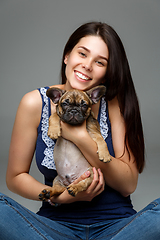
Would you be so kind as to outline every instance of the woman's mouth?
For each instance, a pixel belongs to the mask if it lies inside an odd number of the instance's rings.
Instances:
[[[75,71],[75,75],[80,79],[86,81],[91,80],[91,78],[90,77],[79,72]]]

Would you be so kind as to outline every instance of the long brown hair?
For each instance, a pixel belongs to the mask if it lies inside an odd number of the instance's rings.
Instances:
[[[97,22],[89,22],[79,27],[70,37],[64,49],[61,70],[62,84],[66,84],[65,66],[64,59],[67,54],[71,52],[74,47],[79,41],[82,38],[89,35],[94,36],[100,36],[106,44],[108,48],[109,52],[109,57],[106,75],[105,79],[107,79],[103,85],[105,85],[107,89],[106,94],[106,100],[109,101],[117,96],[120,108],[121,113],[124,117],[126,130],[125,139],[125,145],[129,147],[135,158],[136,164],[137,162],[137,167],[140,173],[143,171],[144,165],[144,151],[145,151],[142,125],[140,113],[138,100],[132,78],[129,65],[123,45],[119,37],[113,28],[105,23]]]

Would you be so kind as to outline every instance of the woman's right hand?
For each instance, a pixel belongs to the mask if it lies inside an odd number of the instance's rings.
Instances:
[[[102,173],[100,169],[95,169],[97,168],[93,167],[93,171],[94,175],[93,180],[89,187],[88,186],[87,190],[80,192],[74,197],[68,194],[68,191],[66,190],[60,195],[58,197],[54,197],[50,199],[50,200],[59,204],[63,204],[70,203],[78,201],[91,201],[91,200],[102,192],[103,192],[105,184],[104,178]],[[85,173],[81,175],[78,179],[73,182],[73,184],[75,184],[85,179],[90,176],[90,172],[88,171],[85,172]]]

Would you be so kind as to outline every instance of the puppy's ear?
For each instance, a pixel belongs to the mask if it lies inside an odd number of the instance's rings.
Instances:
[[[46,95],[54,102],[52,103],[56,103],[54,104],[58,103],[61,97],[64,93],[65,91],[55,87],[51,88],[49,88],[46,93]]]
[[[106,87],[101,85],[96,87],[95,87],[85,92],[89,95],[89,96],[92,101],[92,105],[93,104],[97,103],[100,99],[105,93],[106,91]]]

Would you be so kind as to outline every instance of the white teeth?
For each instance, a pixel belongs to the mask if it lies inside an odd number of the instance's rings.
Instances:
[[[76,72],[76,75],[80,78],[84,80],[88,80],[90,79],[86,77],[82,74],[78,72]]]

